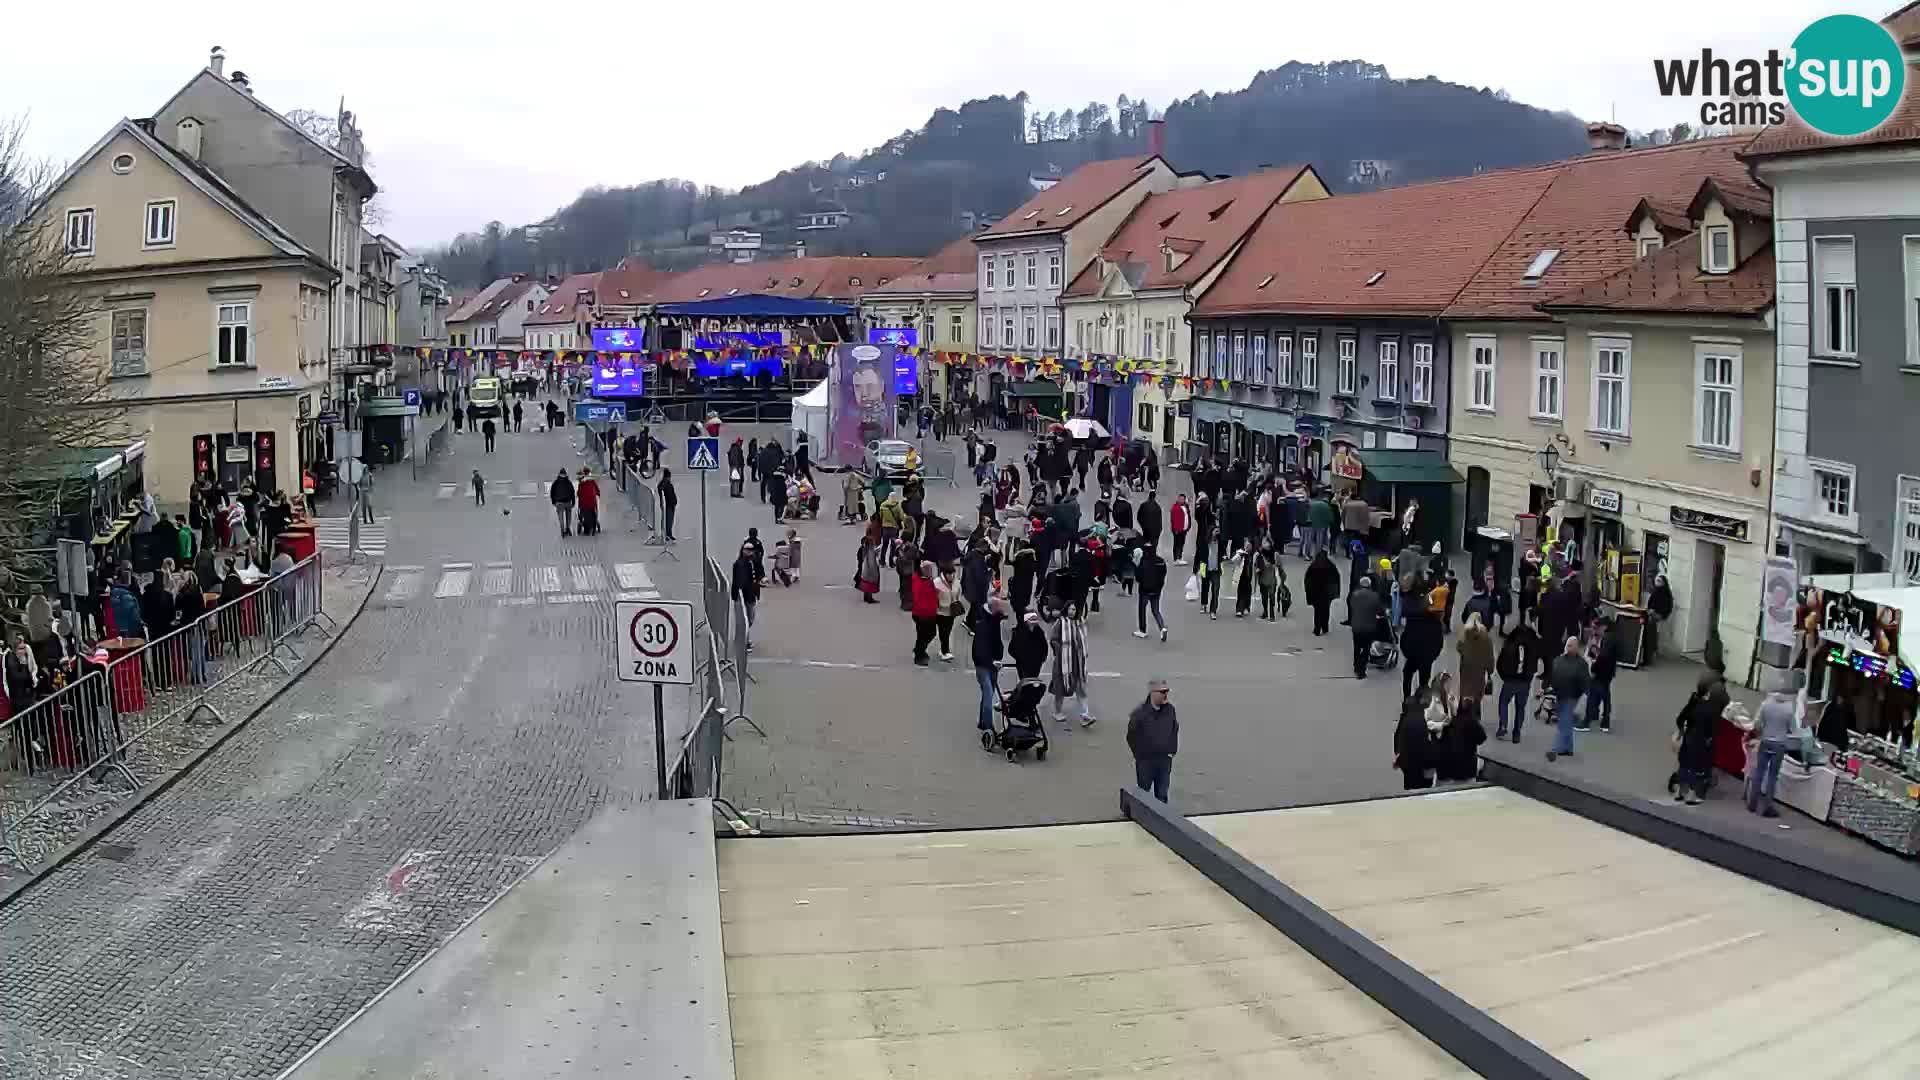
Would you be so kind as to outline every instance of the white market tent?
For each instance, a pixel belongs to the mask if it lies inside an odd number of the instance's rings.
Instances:
[[[791,417],[791,434],[790,447],[798,444],[800,435],[804,434],[812,449],[815,461],[823,463],[825,450],[828,446],[829,410],[829,381],[822,381],[806,393],[793,401]]]

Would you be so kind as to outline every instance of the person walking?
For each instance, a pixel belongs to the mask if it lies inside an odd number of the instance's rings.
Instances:
[[[1077,608],[1069,607],[1049,626],[1048,641],[1053,659],[1052,673],[1049,689],[1054,701],[1054,718],[1056,723],[1066,723],[1065,705],[1069,697],[1075,702],[1081,727],[1091,727],[1096,721],[1089,707],[1087,682],[1088,661],[1086,628]]]
[[[1176,497],[1169,513],[1169,526],[1173,539],[1173,562],[1175,566],[1185,565],[1184,548],[1187,535],[1193,524],[1193,511],[1185,493],[1180,493]],[[1150,491],[1149,503],[1153,502]],[[1143,503],[1143,514],[1146,507]],[[1143,524],[1142,529],[1144,534],[1145,528]]]
[[[1457,641],[1460,702],[1463,708],[1470,708],[1476,718],[1481,715],[1481,703],[1490,686],[1496,664],[1496,657],[1490,636],[1478,612],[1468,615],[1467,624]]]
[[[1723,676],[1711,670],[1702,673],[1692,694],[1677,716],[1675,738],[1677,770],[1670,784],[1675,801],[1697,806],[1705,797],[1713,766],[1713,735],[1719,718],[1730,700]]]
[[[1478,777],[1478,748],[1488,738],[1479,717],[1479,702],[1468,700],[1463,694],[1457,702],[1450,697],[1449,676],[1441,674],[1436,698],[1447,703],[1437,743],[1438,747],[1435,764],[1437,779],[1444,782],[1469,782]],[[1429,712],[1430,731],[1432,720]]]
[[[1257,573],[1256,567],[1257,555],[1252,540],[1245,541],[1233,563],[1236,576],[1236,595],[1234,613],[1235,618],[1244,618],[1251,609],[1254,585]]]
[[[470,482],[473,493],[475,506],[481,506],[485,505],[486,482],[478,469],[473,469]]]
[[[1367,676],[1370,648],[1378,634],[1384,606],[1370,576],[1363,575],[1346,598],[1347,622],[1351,630],[1353,641],[1353,668],[1356,679],[1364,680]]]
[[[1015,664],[1017,676],[1020,681],[1035,680],[1040,678],[1049,654],[1045,627],[1038,612],[1028,612],[1012,632],[1006,648],[1007,655]]]
[[[523,407],[520,402],[516,402],[513,407],[512,412],[512,430],[519,433],[523,428]]]
[[[761,461],[758,438],[754,437],[747,442],[745,453],[746,460],[748,464],[748,477],[760,487],[760,467]]]
[[[1200,584],[1199,596],[1200,610],[1212,619],[1217,620],[1217,613],[1224,560],[1217,561],[1213,545],[1206,542],[1207,537],[1203,532],[1200,543],[1196,544],[1193,563],[1193,573],[1199,578]]]
[[[747,468],[746,457],[741,438],[736,437],[730,445],[727,452],[727,460],[729,472],[729,497],[734,498],[742,497]]]
[[[1569,636],[1565,639],[1562,652],[1552,663],[1547,673],[1548,685],[1555,697],[1555,714],[1556,732],[1553,744],[1545,755],[1550,763],[1561,756],[1572,756],[1574,752],[1574,720],[1579,699],[1587,692],[1590,682],[1590,670],[1582,655],[1578,637]]]
[[[1147,638],[1146,620],[1148,613],[1152,615],[1162,643],[1168,640],[1168,632],[1161,608],[1161,599],[1167,575],[1167,563],[1153,546],[1144,546],[1137,549],[1138,563],[1136,574],[1138,621],[1134,637]]]
[[[662,531],[667,542],[672,542],[676,539],[673,533],[674,518],[678,500],[672,481],[670,469],[663,468],[655,491],[661,508],[662,518]]]
[[[907,606],[914,624],[915,634],[912,655],[914,665],[925,667],[929,664],[928,647],[935,637],[940,606],[937,588],[934,581],[935,568],[931,561],[920,561],[904,583],[907,587]]]
[[[482,431],[484,442],[484,452],[491,454],[495,451],[496,427],[492,418],[485,418],[482,423]]]
[[[1276,602],[1282,583],[1278,556],[1272,543],[1262,546],[1255,558],[1254,566],[1261,604],[1261,619],[1271,622],[1276,620]]]
[[[1314,554],[1326,551],[1330,545],[1331,536],[1336,519],[1336,514],[1328,494],[1324,489],[1315,493],[1309,504],[1307,514],[1308,526],[1305,533],[1305,542]]]
[[[1618,668],[1619,646],[1612,619],[1608,617],[1602,619],[1599,625],[1591,669],[1591,682],[1588,693],[1584,720],[1575,730],[1584,732],[1597,725],[1600,732],[1611,733],[1612,705],[1611,694],[1612,684]]]
[[[1798,726],[1794,699],[1786,690],[1777,688],[1768,693],[1756,712],[1750,742],[1757,744],[1753,766],[1747,778],[1745,804],[1749,813],[1758,813],[1767,819],[1781,816],[1773,803],[1781,765],[1790,745],[1793,733]]]
[[[1521,620],[1503,640],[1495,666],[1501,681],[1498,704],[1496,740],[1508,737],[1510,730],[1512,742],[1518,744],[1525,720],[1530,687],[1540,665],[1539,640],[1530,622]],[[1512,706],[1511,729],[1509,717],[1509,706]]]
[[[1647,638],[1643,665],[1651,665],[1657,659],[1662,628],[1672,617],[1674,610],[1674,596],[1665,574],[1656,574],[1648,602]]]
[[[740,601],[743,605],[746,625],[742,629],[748,636],[747,648],[751,649],[752,628],[757,620],[757,605],[760,599],[764,573],[763,566],[753,545],[744,541],[730,569],[730,599]]]
[[[1403,775],[1403,790],[1418,790],[1430,787],[1434,784],[1429,772],[1433,768],[1436,748],[1435,732],[1430,728],[1426,716],[1431,703],[1422,695],[1404,699],[1394,733],[1393,748],[1393,767]]]
[[[1445,636],[1443,619],[1430,611],[1419,594],[1407,599],[1405,606],[1405,620],[1401,633],[1401,645],[1403,656],[1403,697],[1413,696],[1417,679],[1419,689],[1425,690],[1433,677],[1433,666],[1442,651]]]
[[[989,733],[993,728],[993,709],[997,694],[997,668],[1004,655],[1001,626],[1005,615],[1005,609],[1000,598],[996,596],[990,598],[986,609],[974,617],[971,652],[979,693],[977,716],[977,730]]]
[[[1126,736],[1127,744],[1134,760],[1136,787],[1164,803],[1168,801],[1173,760],[1178,752],[1179,727],[1176,708],[1170,700],[1169,686],[1165,678],[1153,678],[1148,681],[1147,697],[1130,712]]]
[[[1323,636],[1329,633],[1330,609],[1338,594],[1340,582],[1340,573],[1330,559],[1325,548],[1321,547],[1316,550],[1304,574],[1303,583],[1305,598],[1313,611],[1313,636]]]
[[[951,633],[957,617],[965,611],[959,572],[957,568],[950,564],[943,567],[937,567],[934,579],[938,602],[935,618],[940,650],[940,659],[944,662],[952,663],[954,658],[951,652]]]
[[[863,604],[877,604],[877,596],[880,586],[881,569],[880,544],[877,534],[877,525],[871,525],[862,539],[857,557],[855,584],[862,596]]]
[[[573,484],[562,468],[550,486],[550,500],[555,509],[561,537],[572,536],[572,520],[576,497],[576,492]]]

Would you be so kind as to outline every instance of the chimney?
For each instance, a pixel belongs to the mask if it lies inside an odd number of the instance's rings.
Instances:
[[[1586,125],[1590,152],[1623,150],[1626,146],[1627,132],[1623,126],[1609,122],[1594,122]]]
[[[239,90],[243,93],[251,95],[250,81],[244,72],[236,70],[230,78],[230,82]]]
[[[804,241],[795,241],[793,248],[793,258],[802,258],[806,257],[806,246]]]
[[[216,45],[211,50],[208,68],[215,76],[224,77],[225,52],[223,48]]]
[[[1150,155],[1160,156],[1164,154],[1165,146],[1165,119],[1156,119],[1148,121],[1148,151]]]
[[[202,128],[200,122],[192,117],[185,117],[177,123],[173,146],[184,156],[197,162],[201,157]]]

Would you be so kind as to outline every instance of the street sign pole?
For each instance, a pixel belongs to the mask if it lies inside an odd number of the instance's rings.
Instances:
[[[703,565],[709,558],[707,491],[707,474],[718,467],[720,459],[717,434],[703,437],[689,437],[687,441],[687,470],[700,473],[701,537]]]
[[[664,713],[664,697],[663,684],[656,682],[653,686],[654,728],[658,799],[665,800],[670,797],[667,785],[667,776]]]
[[[619,681],[653,683],[654,725],[657,791],[660,798],[669,798],[663,684],[693,686],[695,653],[693,647],[694,617],[691,603],[659,600],[616,601],[616,673]]]
[[[702,563],[704,567],[709,561],[708,542],[707,471],[700,471],[700,496],[701,525],[702,537]]]

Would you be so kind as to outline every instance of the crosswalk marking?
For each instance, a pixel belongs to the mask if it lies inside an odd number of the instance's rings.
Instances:
[[[451,499],[457,490],[457,485],[452,483],[441,483],[438,488],[435,496],[436,500],[442,501]]]
[[[619,587],[623,590],[644,590],[652,587],[652,582],[644,564],[636,563],[615,564],[614,570]]]
[[[317,546],[326,549],[348,551],[352,533],[351,519],[346,517],[334,518],[318,518],[314,520],[315,533]],[[386,519],[378,519],[372,524],[362,522],[360,526],[360,551],[371,556],[384,556],[387,544]]]
[[[607,587],[603,568],[597,564],[573,565],[571,572],[573,586],[576,592],[597,592]]]
[[[482,595],[495,596],[503,595],[511,591],[512,586],[513,572],[510,567],[502,568],[497,567],[486,570],[482,582]]]
[[[522,484],[521,491],[522,495],[534,496],[539,494],[540,488],[539,482],[535,481],[527,481]]]
[[[558,568],[549,566],[535,568],[530,571],[529,584],[529,591],[536,593],[557,593],[561,588]]]
[[[647,589],[643,590],[622,592],[616,595],[616,599],[620,601],[633,601],[659,599],[661,595],[657,590]]]
[[[386,601],[401,601],[410,598],[420,585],[423,575],[420,571],[407,571],[396,575],[385,596]]]
[[[436,600],[463,596],[467,591],[472,571],[461,569],[459,570],[449,570],[443,573],[434,593]]]

